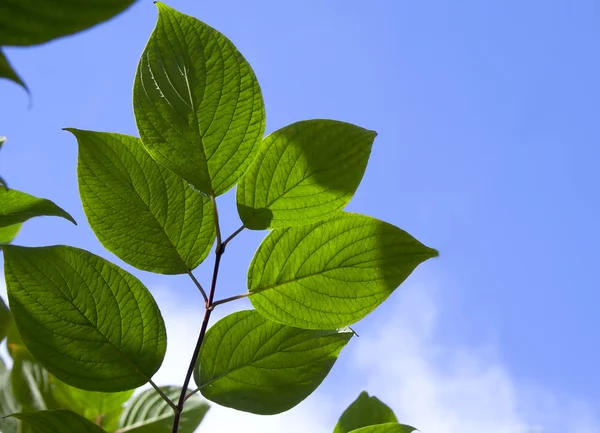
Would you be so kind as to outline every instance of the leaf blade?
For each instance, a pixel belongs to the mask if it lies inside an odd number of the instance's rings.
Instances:
[[[20,46],[40,44],[62,36],[70,35],[109,19],[129,7],[136,0],[78,0],[66,2],[58,0],[46,0],[42,1],[30,0],[3,0],[0,4],[0,45],[9,45]]]
[[[339,353],[354,334],[349,330],[335,331],[309,331],[282,325],[269,321],[252,309],[231,314],[218,322],[207,332],[198,363],[195,369],[194,378],[203,395],[208,399],[224,406],[253,413],[266,415],[283,412],[295,406],[313,392],[329,373]]]
[[[162,433],[171,430],[174,410],[152,389],[143,392],[133,399],[130,405],[125,408],[119,420],[118,428],[115,433]],[[194,395],[187,399],[180,420],[179,433],[193,433],[201,422],[210,407],[200,396]],[[178,400],[182,387],[171,386],[159,387],[172,401]]]
[[[265,138],[256,157],[237,188],[237,201],[238,211],[243,222],[250,229],[282,228],[316,222],[325,219],[346,206],[361,182],[368,160],[376,133],[348,123],[322,119],[315,119],[291,124],[271,134]]]
[[[3,205],[0,209],[0,228],[22,223],[34,217],[43,216],[57,216],[66,219],[76,225],[76,223],[72,216],[49,200],[35,197],[26,193],[12,189],[0,188],[0,201]]]
[[[10,63],[1,49],[0,50],[0,78],[4,78],[9,80],[21,86],[24,90],[28,91],[28,89],[24,82],[21,78],[16,72],[13,68]]]
[[[34,248],[6,246],[4,250],[5,274],[11,309],[20,335],[31,354],[54,376],[72,386],[93,391],[115,392],[128,390],[145,384],[161,365],[166,349],[166,334],[162,317],[153,298],[139,280],[113,264],[84,250],[61,246]]]
[[[201,196],[179,177],[157,163],[145,152],[139,139],[119,134],[67,129],[74,134],[79,143],[78,172],[79,188],[84,210],[92,228],[104,247],[132,266],[147,271],[168,274],[181,274],[193,270],[208,256],[216,235],[213,209],[209,198]]]
[[[397,423],[385,423],[381,424],[363,427],[352,431],[351,433],[410,433],[417,430],[414,427]]]
[[[420,263],[437,255],[437,251],[425,246],[401,229],[377,219],[357,214],[341,213],[327,220],[318,223],[271,231],[259,247],[248,270],[248,289],[252,294],[249,299],[257,311],[269,319],[286,325],[309,329],[325,329],[338,328],[352,324],[366,316],[380,304],[409,276]]]
[[[95,424],[79,415],[67,410],[51,410],[47,411],[26,412],[9,415],[12,417],[20,420],[26,423],[37,433],[107,433]]]
[[[397,423],[398,421],[393,411],[389,407],[374,396],[370,396],[366,391],[363,391],[354,402],[351,403],[341,416],[335,428],[333,433],[347,433],[360,428],[379,424],[390,423]]]
[[[159,13],[157,24],[141,57],[134,84],[134,114],[142,142],[152,157],[206,194],[216,196],[228,191],[240,178],[256,153],[265,128],[264,104],[257,80],[250,66],[231,42],[219,32],[198,20],[157,2]]]

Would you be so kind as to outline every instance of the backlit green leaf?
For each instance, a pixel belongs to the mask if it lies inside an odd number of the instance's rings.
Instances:
[[[53,410],[49,411],[42,411],[18,413],[11,416],[20,420],[26,423],[32,428],[32,432],[39,433],[105,433],[105,431],[92,422],[73,412],[66,410]]]
[[[31,355],[27,350],[17,350],[13,352],[13,367],[11,371],[11,381],[13,394],[21,406],[21,411],[26,411],[52,409],[56,408],[53,396],[48,373]]]
[[[257,251],[250,266],[248,276],[248,287],[250,292],[254,292],[250,299],[255,308],[269,319],[288,325],[311,329],[328,329],[346,326],[363,318],[385,300],[412,272],[422,262],[437,255],[436,251],[425,246],[403,230],[374,218],[350,213],[341,213],[335,217],[319,223],[271,231]]]
[[[152,296],[139,280],[113,264],[84,250],[62,246],[32,248],[4,246],[5,273],[10,307],[22,339],[33,356],[53,375],[70,385],[89,390],[111,392],[128,390],[145,384],[161,365],[166,349],[166,339],[163,319]]]
[[[1,0],[0,5],[0,45],[16,45],[20,46],[37,44],[80,31],[106,20],[119,13],[132,4],[135,0]]]
[[[174,415],[173,410],[158,394],[155,390],[150,389],[135,397],[122,413],[119,423],[118,433],[167,433],[171,431]],[[195,395],[186,400],[180,421],[179,433],[192,433],[196,430],[209,408],[208,404],[199,396]],[[181,387],[167,386],[159,388],[173,401],[178,401],[181,391]]]
[[[394,413],[389,407],[374,396],[369,396],[367,392],[363,391],[359,396],[344,412],[341,416],[335,428],[333,433],[348,433],[352,431],[363,427],[387,423],[397,423],[398,421]]]
[[[7,244],[11,243],[14,239],[20,230],[23,224],[19,223],[4,227],[0,227],[0,245]]]
[[[49,200],[32,196],[23,192],[12,189],[0,188],[0,202],[2,205],[0,208],[0,228],[24,222],[31,218],[41,216],[57,216],[62,217],[76,224],[75,220],[65,211]]]
[[[237,201],[239,214],[246,227],[253,229],[280,228],[311,223],[325,219],[343,208],[349,202],[360,183],[366,167],[376,133],[351,124],[330,120],[310,120],[295,123],[279,130],[266,137],[257,156],[237,188]]]
[[[416,430],[415,428],[410,426],[397,423],[386,423],[382,424],[364,427],[354,430],[350,433],[410,433]]]
[[[141,57],[134,84],[133,99],[135,117],[142,142],[152,157],[204,193],[215,196],[222,194],[231,188],[243,174],[255,155],[264,132],[265,124],[264,104],[258,82],[250,66],[231,42],[216,30],[196,19],[178,12],[159,2],[157,4],[159,12],[158,22]]]
[[[78,176],[80,193],[85,213],[92,228],[104,247],[132,266],[148,271],[169,274],[185,273],[193,269],[207,257],[215,238],[215,229],[213,209],[209,198],[201,195],[182,179],[153,160],[143,148],[139,139],[125,135],[68,129],[77,137],[79,145]]]
[[[354,334],[348,329],[337,331],[314,331],[295,328],[269,321],[255,311],[249,310],[231,314],[218,322],[208,330],[195,373],[195,381],[203,395],[210,400],[227,407],[258,414],[275,414],[288,410],[302,401],[316,389],[327,375],[337,359],[339,353]]]
[[[25,84],[16,72],[12,67],[8,60],[0,48],[0,78],[5,78],[12,81],[17,84],[21,86],[26,90],[28,89]],[[0,8],[2,7],[0,4]]]
[[[119,416],[121,414],[123,405],[133,394],[134,390],[112,393],[106,393],[82,390],[66,384],[52,377],[53,395],[59,407],[71,410],[76,413],[83,416],[87,419],[96,423],[108,431],[112,431],[116,429]]]
[[[17,433],[17,421],[11,418],[2,418],[2,417],[19,411],[19,405],[12,392],[11,378],[10,369],[9,371],[1,357],[0,360],[0,432],[5,433]]]

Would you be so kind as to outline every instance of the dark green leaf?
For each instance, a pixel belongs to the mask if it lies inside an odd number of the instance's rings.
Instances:
[[[41,216],[55,216],[62,217],[76,224],[75,220],[65,211],[49,200],[32,196],[23,192],[12,189],[0,188],[0,202],[2,205],[0,208],[0,228],[24,222],[31,218]]]
[[[416,430],[415,428],[410,426],[397,423],[387,423],[383,424],[375,425],[361,428],[352,431],[351,433],[410,433]]]
[[[142,142],[152,157],[206,194],[217,196],[229,190],[240,178],[254,157],[264,132],[265,124],[264,102],[257,80],[250,66],[230,41],[219,32],[198,20],[178,12],[159,2],[159,15],[156,27],[148,42],[140,60],[134,84],[133,101],[135,117]]]
[[[344,412],[341,416],[335,428],[333,433],[348,433],[352,431],[363,427],[387,423],[397,423],[398,421],[394,413],[389,407],[374,396],[369,396],[367,392],[363,391],[359,396]]]
[[[119,422],[119,427],[116,433],[163,433],[170,432],[173,422],[173,410],[158,394],[155,390],[151,389],[143,392],[135,398],[124,410]],[[200,396],[194,395],[186,400],[180,422],[179,433],[194,433],[210,407]],[[182,387],[167,386],[160,389],[173,401],[178,400]]]
[[[19,223],[4,227],[0,227],[0,245],[7,244],[11,243],[14,239],[20,230],[23,224]]]
[[[16,72],[12,67],[8,60],[0,48],[0,78],[5,78],[12,81],[17,84],[21,86],[26,90],[28,89],[25,84]],[[0,10],[2,7],[0,4]]]
[[[88,221],[104,247],[131,265],[147,271],[169,274],[185,273],[193,269],[207,257],[215,238],[215,229],[213,209],[210,199],[199,194],[186,182],[154,161],[144,150],[138,138],[115,134],[69,129],[77,138],[79,143],[78,177],[80,194]]]
[[[63,36],[72,34],[104,21],[123,11],[135,1],[133,0],[3,0],[0,3],[0,45],[15,45],[19,46],[39,44]]]
[[[6,304],[4,300],[0,296],[0,342],[2,342],[7,336],[10,328],[13,322],[12,315]]]
[[[33,432],[38,433],[101,433],[105,431],[92,422],[73,412],[66,410],[52,410],[48,411],[25,412],[11,415],[13,417],[21,420],[31,426]]]
[[[361,182],[368,160],[376,133],[351,124],[330,120],[310,120],[291,124],[269,135],[262,144],[258,155],[237,188],[237,201],[239,214],[246,227],[253,229],[282,228],[316,222],[325,219],[346,206]]]
[[[343,327],[362,319],[386,299],[412,272],[422,262],[437,255],[436,251],[425,246],[404,231],[392,225],[370,217],[356,214],[341,213],[334,218],[313,224],[272,231],[261,244],[250,266],[248,277],[248,290],[255,293],[249,298],[255,308],[269,319],[288,325],[311,329],[326,329]]]
[[[113,264],[84,250],[62,246],[32,248],[4,246],[5,272],[10,307],[22,339],[33,356],[53,375],[70,385],[89,390],[111,392],[128,390],[145,384],[161,365],[166,349],[166,337],[163,319],[152,296],[139,280]]]
[[[111,393],[105,393],[82,390],[66,384],[52,377],[53,395],[59,407],[71,410],[76,413],[83,416],[87,419],[96,423],[108,431],[114,431],[117,427],[116,423],[121,412],[123,404],[133,395],[133,390],[123,392]]]
[[[269,321],[255,311],[249,310],[232,314],[219,321],[207,332],[195,373],[195,381],[203,395],[210,400],[227,407],[258,414],[276,414],[290,409],[302,401],[316,389],[327,375],[337,359],[339,353],[353,335],[351,330],[331,331],[313,331],[294,328]]]

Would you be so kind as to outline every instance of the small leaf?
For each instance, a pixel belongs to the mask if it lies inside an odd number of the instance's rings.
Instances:
[[[173,422],[173,410],[158,394],[155,390],[151,389],[143,392],[133,399],[123,412],[119,421],[118,430],[114,433],[159,433],[170,432]],[[196,394],[186,400],[180,421],[179,433],[191,433],[195,431],[209,409],[209,405]],[[173,401],[178,401],[181,391],[181,387],[167,386],[159,388]]]
[[[31,427],[33,432],[38,433],[107,433],[95,424],[79,415],[67,410],[53,410],[49,411],[45,411],[27,412],[9,415],[26,423]]]
[[[10,328],[13,322],[12,314],[11,313],[4,300],[0,296],[0,342],[2,342],[7,336]]]
[[[256,154],[265,129],[265,111],[261,92],[255,75],[248,63],[228,39],[216,30],[196,19],[179,12],[157,1],[159,14],[158,21],[141,57],[134,83],[133,104],[137,125],[143,144],[152,157],[204,193],[215,196],[225,193],[238,181]]]
[[[12,81],[17,84],[24,88],[22,89],[28,90],[27,87],[20,77],[12,67],[8,60],[0,48],[0,78],[5,78]]]
[[[56,0],[1,0],[0,5],[0,45],[15,45],[20,46],[37,44],[49,41],[58,37],[69,35],[87,28],[106,20],[119,13],[131,5],[135,0],[72,0],[68,1]]]
[[[123,404],[128,401],[135,390],[113,393],[106,393],[82,390],[71,386],[55,378],[51,378],[53,390],[53,395],[59,407],[71,410],[76,413],[83,416],[87,419],[96,423],[107,430],[111,431],[116,429],[116,425],[109,425],[109,421],[111,417],[117,421],[122,409]]]
[[[0,245],[8,244],[12,242],[20,230],[23,224],[19,223],[17,224],[9,225],[5,227],[0,227]]]
[[[282,228],[316,222],[325,219],[345,207],[352,197],[363,177],[376,133],[351,124],[330,120],[311,120],[294,123],[279,130],[266,137],[257,156],[237,188],[237,202],[239,214],[246,227],[253,229]]]
[[[75,220],[65,211],[49,200],[32,196],[23,192],[12,189],[0,188],[0,202],[2,205],[0,208],[0,228],[24,222],[31,218],[41,216],[55,216],[62,217],[76,224]]]
[[[291,326],[309,329],[327,329],[347,326],[363,318],[377,307],[405,280],[420,263],[437,255],[437,251],[426,247],[406,232],[392,225],[373,218],[356,214],[342,213],[335,217],[319,223],[272,231],[260,245],[250,266],[248,276],[248,287],[250,292],[254,292],[250,299],[254,307],[268,319]]]
[[[389,407],[374,396],[369,396],[367,392],[363,391],[359,396],[344,412],[341,416],[334,430],[334,433],[348,433],[352,431],[363,427],[387,423],[397,423],[398,421],[394,413]]]
[[[125,135],[68,129],[77,137],[79,145],[78,176],[80,193],[85,213],[92,228],[104,247],[132,266],[147,271],[168,274],[186,273],[200,264],[209,253],[215,238],[214,214],[210,199],[199,194],[186,182],[154,161],[144,150],[139,139]]]
[[[354,430],[350,433],[410,433],[416,430],[415,428],[410,426],[397,423],[386,423],[364,427]]]
[[[22,339],[33,356],[54,376],[72,386],[93,391],[115,392],[128,390],[145,384],[161,365],[166,349],[166,339],[163,319],[152,296],[139,280],[110,262],[81,249],[62,246],[35,248],[4,246],[5,273],[10,307]]]
[[[313,331],[294,328],[269,321],[255,311],[249,310],[232,314],[219,321],[207,332],[194,377],[201,392],[208,399],[224,406],[257,414],[275,414],[291,409],[312,393],[326,377],[336,360],[340,351],[348,342],[353,334],[350,330]]]

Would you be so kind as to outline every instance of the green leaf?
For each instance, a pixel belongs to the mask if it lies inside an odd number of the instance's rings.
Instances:
[[[90,421],[77,414],[67,410],[52,410],[48,411],[25,412],[11,415],[13,417],[21,420],[31,426],[33,432],[38,433],[101,433],[105,431]]]
[[[104,247],[132,266],[147,271],[168,274],[186,273],[198,266],[208,255],[215,238],[215,229],[213,209],[210,199],[199,194],[186,182],[154,161],[144,150],[139,139],[125,135],[68,129],[77,137],[79,145],[78,176],[80,193],[85,213],[92,228]]]
[[[206,194],[217,196],[229,190],[240,178],[256,154],[265,129],[265,110],[261,92],[255,75],[248,63],[228,39],[216,30],[196,19],[178,12],[158,1],[158,22],[141,57],[134,83],[133,104],[138,129],[144,145],[153,158]]]
[[[13,322],[12,315],[6,304],[4,300],[0,296],[0,342],[2,342],[7,336],[10,328]]]
[[[72,386],[93,391],[114,392],[128,390],[145,384],[159,368],[165,355],[166,341],[164,322],[155,301],[139,280],[110,262],[81,249],[63,246],[36,248],[4,246],[5,275],[10,306],[22,340],[33,356],[54,376]]]
[[[363,391],[359,396],[344,412],[341,416],[334,430],[334,433],[348,433],[352,431],[363,427],[387,423],[397,423],[398,421],[394,413],[389,407],[374,396],[369,396],[367,392]]]
[[[23,224],[19,223],[4,227],[0,227],[0,245],[8,244],[12,242],[20,230]]]
[[[397,423],[386,423],[382,424],[364,427],[354,430],[350,433],[410,433],[416,430],[415,428],[410,426]]]
[[[237,203],[240,216],[246,227],[253,229],[282,228],[316,222],[325,219],[345,207],[352,197],[363,177],[376,133],[351,124],[330,120],[311,120],[294,123],[279,130],[266,137],[255,159],[237,188]]]
[[[72,34],[109,19],[124,10],[132,4],[135,0],[71,0],[67,1],[59,0],[1,0],[0,5],[0,45],[11,45],[22,46],[43,43],[59,37]]]
[[[117,427],[118,418],[122,411],[123,404],[128,401],[135,390],[113,393],[106,393],[82,390],[71,386],[52,377],[53,395],[56,400],[59,407],[71,410],[89,420],[100,424],[99,425],[109,431],[115,430]],[[110,425],[110,420],[114,420],[114,425]]]
[[[3,418],[3,416],[13,413],[19,410],[19,405],[12,392],[11,377],[10,371],[6,367],[4,361],[0,357],[0,432],[5,433],[17,433],[17,421],[11,418]]]
[[[19,85],[27,91],[27,87],[20,77],[12,67],[8,60],[0,48],[0,78],[5,78]],[[2,7],[0,4],[0,10]]]
[[[290,327],[269,321],[255,311],[249,310],[232,314],[219,321],[207,332],[194,377],[201,392],[208,399],[224,406],[258,414],[275,414],[291,409],[312,393],[326,377],[336,360],[340,351],[348,342],[353,334],[351,330],[313,331]]]
[[[2,205],[0,208],[0,228],[24,222],[31,218],[41,216],[55,216],[62,217],[76,224],[75,220],[65,211],[49,200],[32,196],[23,192],[12,189],[0,188],[0,202]]]
[[[158,394],[155,390],[151,389],[143,392],[132,400],[123,412],[119,421],[119,429],[114,433],[161,433],[170,432],[173,424],[173,410]],[[191,433],[195,431],[209,409],[209,405],[196,394],[186,400],[180,421],[179,433]],[[159,388],[173,401],[178,401],[182,387],[170,386]]]
[[[254,307],[269,319],[287,325],[310,329],[327,329],[343,327],[362,319],[386,299],[412,272],[422,262],[437,255],[437,251],[426,247],[406,232],[392,225],[370,217],[348,213],[341,213],[334,218],[314,224],[272,231],[260,245],[250,266],[248,276],[248,287],[250,292],[254,292],[250,299]]]
[[[48,373],[31,355],[27,350],[18,350],[13,352],[13,367],[11,373],[11,381],[13,394],[21,406],[21,411],[29,411],[51,409],[56,408],[55,401],[53,397]]]

